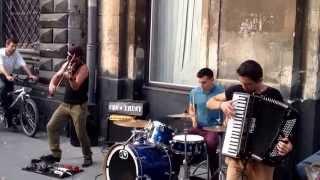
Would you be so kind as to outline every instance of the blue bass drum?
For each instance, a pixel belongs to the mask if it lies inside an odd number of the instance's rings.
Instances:
[[[128,145],[119,144],[112,146],[108,153],[104,163],[105,163],[104,172],[107,180],[171,180],[172,170],[171,160],[169,155],[167,151],[163,148],[159,146],[155,146],[154,144],[147,144],[139,143],[137,144],[126,144]]]

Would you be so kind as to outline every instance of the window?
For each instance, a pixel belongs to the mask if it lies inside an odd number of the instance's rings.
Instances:
[[[206,66],[206,59],[202,59],[200,54],[201,50],[200,46],[201,40],[202,18],[202,0],[153,0],[151,10],[150,52],[149,75],[149,81],[152,83],[161,83],[186,86],[192,86],[197,84],[196,74],[198,70]]]
[[[18,46],[22,48],[35,48],[38,43],[40,34],[39,33],[39,29],[40,7],[39,0],[6,0],[2,1],[3,11],[2,10],[3,24],[2,29],[3,34],[2,35],[4,40],[10,37],[14,37],[18,39],[19,43]]]

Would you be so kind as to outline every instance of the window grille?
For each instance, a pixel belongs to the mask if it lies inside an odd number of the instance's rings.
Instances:
[[[39,0],[4,0],[2,3],[3,9],[2,14],[3,12],[3,38],[4,40],[10,37],[15,37],[19,41],[18,48],[38,49],[39,45],[39,40],[40,32],[39,34],[40,4]]]

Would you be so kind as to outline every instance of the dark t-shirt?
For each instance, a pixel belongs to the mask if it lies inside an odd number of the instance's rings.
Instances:
[[[70,85],[70,84],[69,80],[66,84],[65,96],[64,97],[64,102],[70,104],[81,104],[87,101],[88,97],[87,95],[88,89],[89,79],[87,78],[80,86],[78,90],[73,90]]]
[[[261,95],[277,100],[283,102],[283,99],[281,94],[277,89],[270,87],[266,87],[268,88],[259,95]],[[233,94],[235,92],[239,92],[246,93],[242,87],[241,85],[236,85],[229,87],[225,92],[226,100],[232,100]]]

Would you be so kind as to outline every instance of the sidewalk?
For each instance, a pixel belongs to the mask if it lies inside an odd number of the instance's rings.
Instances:
[[[41,132],[36,135],[36,138],[31,138],[26,136],[21,132],[11,132],[7,130],[0,129],[0,180],[24,180],[22,179],[31,180],[56,180],[59,178],[54,178],[34,173],[21,170],[21,169],[29,164],[31,159],[38,158],[42,155],[49,154],[48,146],[47,137],[46,133]],[[102,173],[102,165],[104,157],[101,151],[101,147],[92,147],[94,164],[88,168],[83,168],[84,172],[79,173],[72,177],[64,178],[66,180],[96,180],[103,180],[102,176],[97,176]],[[61,144],[61,148],[63,152],[61,163],[70,164],[75,165],[81,167],[82,162],[83,160],[81,150],[79,147],[75,147],[71,146],[69,142],[69,138],[63,137],[60,138]],[[180,178],[183,174],[183,167],[180,172]],[[201,168],[200,169],[200,173],[205,171]],[[201,177],[206,178],[205,173]],[[191,173],[193,169],[192,167]]]
[[[11,132],[0,128],[0,180],[20,180],[24,179],[31,180],[56,180],[57,178],[48,177],[46,176],[30,172],[22,171],[21,168],[27,166],[31,159],[38,158],[42,155],[49,154],[47,138],[46,134],[42,132],[36,135],[36,138],[31,138],[26,136],[20,132]],[[92,147],[93,154],[93,158],[94,164],[88,168],[84,168],[84,172],[78,174],[73,177],[65,178],[63,179],[70,180],[94,180],[96,176],[102,172],[101,167],[104,158],[100,147]],[[68,138],[61,137],[61,146],[63,153],[61,163],[76,165],[80,167],[83,160],[81,150],[80,148],[71,146]],[[98,176],[96,180],[102,180],[102,176]]]

